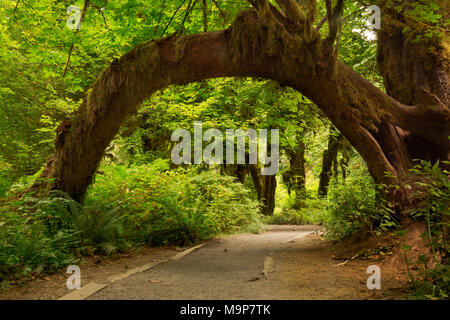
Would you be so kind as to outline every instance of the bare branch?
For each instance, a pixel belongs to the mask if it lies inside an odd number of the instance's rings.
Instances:
[[[224,22],[223,26],[225,27],[226,16],[225,14],[219,5],[216,0],[212,0],[212,1],[216,7],[219,11],[219,15],[220,13],[219,18],[221,14],[222,17]]]
[[[163,37],[165,33],[169,27],[171,23],[175,17],[178,12],[184,4],[186,1],[187,0],[183,0],[182,2],[173,14],[170,19],[162,33],[163,34],[159,37]]]
[[[327,20],[327,15],[325,15],[320,21],[317,25],[315,29],[315,33],[318,34],[320,30],[323,25]]]
[[[103,7],[97,6],[96,4],[92,3],[91,2],[91,6],[99,11],[102,16],[103,20],[105,26],[108,30],[113,31],[108,25],[106,19],[106,18],[103,11]]]
[[[181,34],[183,31],[185,22],[187,18],[191,12],[197,2],[197,0],[189,0],[188,6],[187,8],[183,19],[178,30],[178,31],[175,32],[175,34]]]
[[[157,32],[158,32],[162,17],[163,13],[164,9],[165,11],[166,4],[166,0],[164,0],[163,4],[162,4],[160,13],[159,14],[157,25],[155,31],[154,31],[152,39],[154,39],[157,34]]]
[[[18,8],[19,4],[21,0],[17,0],[13,13],[13,15],[15,15]]]

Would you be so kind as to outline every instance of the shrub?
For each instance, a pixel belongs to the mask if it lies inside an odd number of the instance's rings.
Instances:
[[[51,220],[51,216],[48,216],[41,211],[37,213],[30,210],[24,206],[20,207],[20,211],[10,207],[3,207],[1,211],[0,226],[0,280],[23,277],[31,273],[39,274],[53,271],[76,261],[71,251],[79,245],[79,241],[72,229],[52,231],[51,233],[46,222]]]
[[[11,166],[5,162],[1,160],[3,159],[0,156],[0,199],[8,197],[7,196],[7,194],[13,182]]]
[[[90,189],[88,194],[87,203],[95,200],[116,205],[120,204],[126,215],[124,223],[124,232],[128,241],[156,245],[161,245],[171,243],[180,245],[210,238],[223,233],[238,231],[251,225],[259,223],[258,204],[255,200],[250,199],[248,190],[233,177],[223,176],[213,170],[206,171],[199,173],[193,169],[189,170],[180,169],[168,171],[168,162],[164,160],[158,160],[150,164],[129,168],[119,165],[111,165],[104,168],[104,173],[100,175]]]
[[[311,190],[307,190],[306,198],[302,200],[302,209],[295,209],[295,191],[289,194],[286,186],[280,181],[278,181],[276,191],[275,199],[276,206],[273,215],[264,217],[265,222],[268,224],[290,224],[294,225],[313,224],[323,224],[327,211],[323,208],[325,207],[323,201],[313,198]]]
[[[321,207],[318,208],[307,204],[304,208],[298,209],[288,208],[284,208],[280,210],[275,211],[273,215],[265,217],[265,222],[269,224],[287,224],[296,225],[317,224],[322,225],[326,220],[327,212]]]
[[[249,190],[232,177],[224,176],[213,170],[201,172],[180,169],[168,171],[168,161],[157,160],[150,164],[128,167],[113,164],[104,167],[97,176],[95,183],[89,188],[85,204],[81,205],[65,194],[57,191],[51,191],[48,196],[39,198],[26,198],[0,207],[0,279],[18,278],[32,274],[51,272],[77,261],[77,257],[95,252],[108,254],[118,250],[125,250],[134,244],[145,244],[156,245],[173,244],[182,245],[213,237],[220,234],[241,231],[258,232],[260,226],[259,207],[258,202],[249,198]]]
[[[389,204],[376,196],[377,190],[381,192],[382,188],[376,185],[368,172],[367,168],[354,163],[349,175],[342,182],[332,178],[327,197],[327,208],[330,213],[325,223],[327,228],[327,235],[330,239],[339,240],[349,236],[359,230],[372,232],[377,234],[382,230],[387,230],[398,225],[397,221],[392,217],[393,212]]]
[[[430,249],[432,262],[426,255],[419,256],[417,263],[422,266],[420,277],[415,283],[416,297],[420,298],[441,299],[448,299],[450,290],[450,274],[448,238],[448,232],[450,225],[449,219],[450,213],[450,189],[449,170],[441,169],[438,161],[433,165],[429,162],[421,161],[421,163],[410,170],[412,173],[423,177],[423,182],[417,182],[420,192],[427,194],[422,204],[419,208],[410,211],[410,214],[417,219],[422,219],[426,221],[428,228],[422,237],[426,239]],[[448,166],[450,162],[444,162]]]
[[[29,197],[9,204],[1,208],[0,225],[0,279],[20,278],[34,273],[38,274],[55,271],[69,264],[76,262],[81,254],[92,253],[98,251],[109,253],[126,247],[122,237],[122,215],[119,208],[109,210],[96,206],[82,206],[63,193],[52,191],[48,197],[38,199]]]
[[[300,225],[304,224],[302,213],[298,210],[292,209],[285,209],[285,208],[281,210],[277,210],[272,216],[267,216],[265,219],[266,223],[271,224],[281,224]]]
[[[79,250],[87,249],[93,251],[103,251],[108,254],[127,246],[123,239],[123,220],[125,217],[120,206],[109,208],[101,203],[96,202],[89,205],[82,205],[72,199],[67,195],[58,191],[50,191],[50,198],[45,198],[38,201],[35,207],[37,216],[47,216],[48,220],[45,221],[48,230],[51,235],[61,230],[72,230],[80,242],[80,246]]]

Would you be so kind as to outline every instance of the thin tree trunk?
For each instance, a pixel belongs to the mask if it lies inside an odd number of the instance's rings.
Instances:
[[[345,180],[347,176],[348,165],[350,158],[349,160],[348,149],[349,147],[346,145],[345,144],[342,151],[341,149],[342,156],[342,160],[341,158],[340,164],[342,176],[343,181]]]
[[[275,198],[276,188],[277,184],[276,175],[264,175],[266,176],[262,176],[262,180],[263,190],[262,196],[263,208],[262,213],[266,215],[273,215],[275,207]]]
[[[265,215],[272,215],[274,211],[275,205],[276,178],[276,175],[261,175],[260,169],[257,165],[253,164],[249,164],[248,167],[257,193],[258,199],[262,204],[261,213]]]
[[[238,165],[240,164],[236,165],[236,176],[241,183],[244,184],[245,184],[246,177],[248,172],[248,165]]]
[[[300,139],[297,143],[297,149],[290,148],[286,150],[286,154],[289,160],[290,166],[289,170],[286,172],[284,177],[285,183],[287,183],[289,194],[292,189],[295,193],[295,199],[294,208],[299,209],[303,207],[304,201],[306,197],[306,181],[305,158],[305,152],[306,146]]]
[[[340,149],[342,145],[343,137],[340,133],[336,132],[336,129],[332,126],[330,130],[327,149],[323,151],[322,169],[320,175],[318,194],[319,197],[326,197],[328,191],[329,183],[332,177],[337,174],[337,156]]]

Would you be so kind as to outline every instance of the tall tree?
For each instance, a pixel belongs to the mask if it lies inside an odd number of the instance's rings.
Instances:
[[[378,61],[386,88],[385,93],[338,60],[339,36],[342,25],[345,0],[325,0],[327,33],[322,35],[320,29],[323,24],[317,22],[317,1],[311,0],[300,6],[294,0],[277,0],[278,8],[265,0],[250,1],[254,9],[241,12],[229,28],[225,30],[187,36],[178,36],[142,43],[111,64],[97,80],[73,119],[59,126],[55,145],[56,149],[43,171],[42,177],[49,178],[48,183],[37,182],[35,187],[64,190],[76,199],[80,199],[91,181],[104,151],[126,118],[133,114],[144,99],[156,91],[170,84],[181,84],[217,77],[248,76],[268,78],[298,90],[316,104],[362,156],[376,182],[401,186],[389,196],[398,203],[398,210],[412,206],[408,185],[416,178],[407,174],[413,159],[448,160],[450,147],[449,68],[448,39],[436,25],[414,20],[413,1],[400,2],[402,9],[398,10],[394,1],[375,1],[382,9],[383,21],[379,36]],[[436,0],[433,4],[433,12],[448,16],[448,2]],[[428,32],[434,32],[431,37],[427,37]]]

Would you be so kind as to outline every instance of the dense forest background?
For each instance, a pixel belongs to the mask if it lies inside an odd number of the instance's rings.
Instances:
[[[43,194],[26,192],[39,177],[54,148],[54,142],[67,120],[73,118],[86,95],[104,69],[135,46],[148,40],[220,30],[229,27],[239,12],[251,7],[248,1],[184,0],[2,0],[0,7],[0,255],[0,279],[3,286],[20,279],[52,272],[75,262],[85,255],[123,252],[140,245],[185,245],[232,232],[260,232],[266,224],[320,224],[326,226],[328,240],[339,241],[359,232],[375,235],[396,230],[402,234],[402,224],[395,212],[395,205],[383,197],[383,184],[374,181],[364,160],[322,111],[310,100],[294,89],[266,79],[245,77],[211,79],[180,86],[169,86],[144,101],[134,116],[127,120],[105,152],[94,179],[81,203],[56,190]],[[260,176],[260,165],[174,165],[170,154],[176,142],[171,141],[171,133],[179,127],[193,131],[194,121],[203,121],[203,129],[280,129],[280,168],[276,176]],[[427,191],[421,206],[410,211],[412,218],[427,220],[435,264],[432,269],[425,268],[421,279],[433,279],[420,284],[419,296],[448,298],[449,278],[447,239],[446,233],[449,197],[448,173],[440,161],[415,161],[411,173],[423,176],[421,193]],[[339,59],[384,92],[385,90],[377,61],[377,33],[365,23],[370,15],[361,1],[345,1],[345,16],[339,35]],[[435,33],[448,27],[448,21],[440,13],[438,4],[431,1],[416,1],[410,17],[432,25]],[[77,5],[81,11],[80,29],[69,28],[70,21],[67,7]],[[326,15],[325,3],[319,2],[319,17]],[[431,32],[426,37],[437,36]]]

